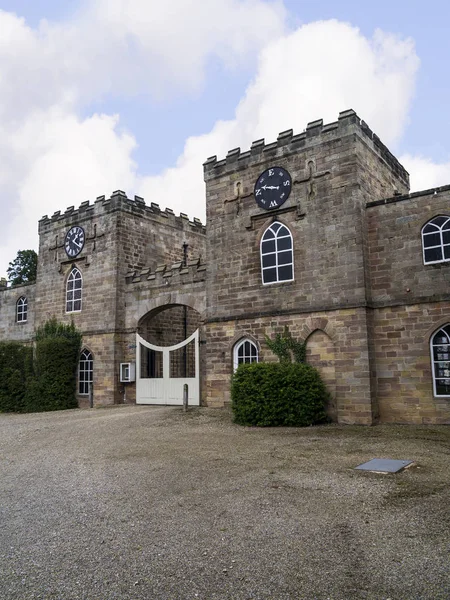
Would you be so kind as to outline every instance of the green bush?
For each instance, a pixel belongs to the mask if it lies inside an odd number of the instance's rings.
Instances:
[[[0,342],[0,412],[21,412],[25,410],[26,396],[28,386],[33,376],[33,348],[17,342]]]
[[[76,374],[81,344],[81,335],[72,324],[68,325],[60,324],[53,318],[37,330],[35,351],[33,361],[33,348],[16,342],[0,342],[0,412],[32,412],[73,408],[77,407],[76,393]]]
[[[57,410],[77,407],[76,392],[76,374],[81,344],[81,335],[76,329],[73,323],[69,325],[58,323],[55,319],[51,319],[36,331],[35,369],[36,377],[29,385],[26,396],[25,408],[28,412]]]
[[[240,365],[233,376],[231,388],[232,406],[235,422],[242,425],[259,426],[306,426],[326,421],[325,407],[328,397],[327,392],[318,372],[312,366],[302,363],[253,363]]]

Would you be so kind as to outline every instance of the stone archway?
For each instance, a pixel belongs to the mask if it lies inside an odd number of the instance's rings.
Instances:
[[[308,336],[306,343],[306,358],[307,362],[318,370],[326,386],[330,396],[326,411],[329,418],[334,422],[338,422],[338,414],[336,396],[335,350],[333,341],[325,331],[317,329]]]
[[[136,403],[141,404],[155,404],[178,405],[183,403],[183,389],[187,384],[189,393],[189,402],[196,405],[200,404],[200,374],[199,331],[202,321],[201,315],[188,305],[171,304],[155,308],[145,315],[139,322],[136,337],[137,356],[136,390]]]

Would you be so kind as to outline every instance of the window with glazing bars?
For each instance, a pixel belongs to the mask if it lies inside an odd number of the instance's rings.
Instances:
[[[89,386],[93,381],[93,357],[90,351],[85,348],[81,353],[80,357],[79,366],[79,378],[78,391],[80,395],[89,395]]]
[[[271,284],[286,281],[290,281],[294,279],[293,249],[293,242],[292,235],[287,227],[278,222],[274,222],[267,228],[262,237],[260,250],[261,256],[261,262],[262,278],[263,284]]]
[[[427,223],[422,229],[422,236],[423,256],[424,264],[434,264],[444,262],[450,260],[450,217],[441,215],[434,218]]]
[[[27,298],[25,297],[20,297],[17,302],[16,305],[16,321],[19,322],[26,322],[27,320],[27,315],[28,307]]]
[[[81,311],[82,303],[82,276],[80,272],[75,266],[70,273],[67,280],[66,297],[66,312],[77,312]]]

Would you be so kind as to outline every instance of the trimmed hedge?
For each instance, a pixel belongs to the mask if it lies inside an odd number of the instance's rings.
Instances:
[[[18,342],[0,342],[0,412],[23,412],[26,407],[26,396],[29,383],[33,376],[33,348],[30,346],[26,346]]]
[[[37,330],[35,350],[33,361],[33,348],[16,342],[0,343],[0,412],[32,412],[58,410],[77,407],[76,392],[76,375],[81,345],[81,335],[74,326],[61,324],[53,318]]]
[[[30,386],[27,395],[27,403],[26,410],[31,411],[47,411],[74,408],[78,406],[76,398],[76,374],[81,346],[81,335],[76,329],[73,323],[69,325],[58,323],[55,319],[51,319],[36,331],[35,369],[36,377]]]
[[[311,366],[303,363],[253,363],[240,365],[232,377],[231,391],[232,405],[235,422],[242,425],[259,426],[306,426],[327,421],[325,406],[328,398],[328,394],[317,370]]]

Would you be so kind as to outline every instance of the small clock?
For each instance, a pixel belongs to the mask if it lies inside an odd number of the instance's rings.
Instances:
[[[79,226],[74,226],[68,231],[66,235],[64,244],[65,250],[67,255],[72,258],[77,256],[82,250],[84,246],[85,238],[85,233],[83,229]]]
[[[257,179],[254,190],[255,200],[260,207],[266,210],[271,210],[280,207],[288,198],[290,194],[292,185],[291,177],[287,170],[281,167],[271,167],[263,172]]]

